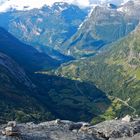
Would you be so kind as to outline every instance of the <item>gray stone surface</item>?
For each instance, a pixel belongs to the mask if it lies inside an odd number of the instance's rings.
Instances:
[[[113,138],[108,139],[111,140],[140,140],[140,134],[136,134],[136,135],[132,137],[122,138],[117,139]]]
[[[31,123],[21,124],[17,124],[16,127],[18,128],[20,136],[5,136],[0,133],[0,140],[140,140],[140,119],[138,119],[131,122],[124,122],[120,120],[105,121],[105,122],[95,125],[94,126],[90,125],[85,126],[83,122],[76,123],[69,121],[61,121],[63,120],[55,121],[51,121],[38,124]],[[6,125],[2,125],[4,126],[0,126],[0,132],[8,126]]]
[[[140,119],[135,119],[134,121],[130,122],[126,122],[119,120],[106,121],[102,123],[98,124],[94,126],[94,129],[105,136],[105,137],[110,138],[117,138],[115,139],[119,138],[132,137],[137,134],[140,133]]]

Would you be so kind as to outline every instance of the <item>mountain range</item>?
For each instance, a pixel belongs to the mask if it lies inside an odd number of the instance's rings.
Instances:
[[[96,6],[91,13],[89,17],[84,22],[81,26],[80,28],[70,39],[63,43],[63,50],[65,54],[71,55],[75,57],[82,57],[94,55],[103,47],[106,45],[110,44],[115,41],[127,35],[132,31],[133,31],[138,24],[139,22],[140,17],[138,13],[140,4],[140,3],[135,2],[131,1],[121,6],[117,7],[117,6],[111,4],[107,5]]]
[[[55,2],[51,7],[45,6],[40,9],[36,9],[24,11],[18,11],[16,10],[0,14],[1,21],[0,26],[6,29],[20,40],[27,44],[35,47],[39,51],[45,53],[51,57],[61,61],[61,62],[65,62],[70,60],[76,57],[82,57],[94,55],[104,46],[109,44],[125,36],[135,29],[135,28],[139,22],[139,15],[138,13],[139,9],[139,5],[140,5],[138,1],[130,1],[123,5],[119,6],[112,4],[104,4],[93,6],[93,9],[89,8],[81,8],[77,6],[73,5],[69,5],[68,3],[62,3]]]
[[[129,111],[125,109],[122,109],[122,111],[127,111],[133,115],[139,114],[140,110],[139,111],[140,99],[140,91],[139,93],[140,83],[140,40],[139,42],[140,34],[140,25],[138,25],[134,31],[133,31],[127,36],[110,45],[105,47],[103,50],[103,52],[98,54],[94,57],[92,57],[74,62],[69,64],[66,64],[58,69],[57,72],[58,75],[63,75],[64,77],[73,78],[82,81],[91,82],[95,84],[98,88],[105,92],[108,96],[109,97],[114,97],[119,101],[120,101],[130,109]],[[115,113],[113,108],[111,111],[111,116],[115,117],[116,115],[116,111]],[[121,115],[119,111],[119,113],[117,116]]]
[[[114,0],[83,0],[85,1],[77,0],[46,0],[48,1],[40,0],[41,1],[35,0],[29,0],[31,1],[25,0],[21,1],[11,0],[0,0],[0,12],[2,12],[9,11],[13,9],[18,10],[25,10],[23,11],[30,10],[36,8],[40,8],[45,5],[52,6],[55,2],[64,3],[73,4],[78,6],[82,8],[87,7],[89,7],[95,4],[110,3],[118,5],[120,5],[128,1],[129,0],[116,0],[118,1]]]
[[[140,57],[140,22],[139,24],[140,16],[140,0],[137,0],[119,4],[101,2],[91,7],[82,7],[64,2],[57,2],[50,6],[44,5],[43,7],[24,10],[11,9],[0,13],[0,98],[0,111],[1,115],[0,120],[0,124],[11,119],[16,120],[21,122],[51,120],[55,118],[66,119],[74,121],[90,121],[94,124],[101,121],[122,117],[128,114],[135,116],[140,115]]]
[[[70,5],[66,3],[55,3],[52,7],[46,6],[45,6],[40,9],[35,9],[28,11],[17,11],[2,13],[0,13],[0,18],[2,19],[0,23],[0,26],[4,28],[19,39],[20,40],[29,45],[33,46],[39,51],[45,53],[50,56],[63,62],[64,61],[72,59],[72,57],[67,57],[64,55],[60,53],[62,52],[57,50],[61,50],[61,44],[70,38],[77,30],[79,26],[86,17],[88,13],[88,9],[81,9],[77,6],[73,5]]]

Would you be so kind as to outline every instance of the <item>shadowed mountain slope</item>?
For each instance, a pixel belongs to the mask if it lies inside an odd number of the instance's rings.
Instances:
[[[16,61],[19,65],[29,71],[35,71],[43,69],[49,69],[55,67],[59,65],[59,61],[57,61],[46,55],[42,53],[40,53],[35,49],[32,47],[25,44],[21,42],[16,38],[9,33],[4,29],[2,28],[0,28],[0,52],[2,52],[6,54]]]

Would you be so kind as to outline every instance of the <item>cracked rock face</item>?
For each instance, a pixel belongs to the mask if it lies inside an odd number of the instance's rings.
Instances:
[[[118,120],[115,120],[111,121],[106,121],[97,125],[96,125],[94,129],[100,133],[103,133],[105,137],[110,138],[117,138],[115,139],[119,138],[132,137],[137,134],[140,133],[140,120],[135,120],[132,122],[126,122]]]
[[[18,136],[19,139],[24,140],[101,140],[95,137],[97,136],[94,136],[90,134],[82,132],[78,133],[78,131],[74,131],[69,128],[72,128],[70,127],[75,125],[75,130],[77,125],[78,126],[79,126],[80,123],[75,123],[68,121],[61,121],[61,123],[57,124],[56,121],[52,121],[50,122],[46,122],[38,124],[31,123],[23,124],[18,124],[17,126],[19,130],[20,134],[20,136]],[[16,140],[17,137],[9,137],[0,135],[0,140]],[[76,128],[79,129],[78,127]]]
[[[139,140],[140,138],[140,134],[136,134],[136,135],[132,137],[122,138],[117,139],[113,138],[109,139],[110,140]]]
[[[31,123],[21,124],[17,124],[16,128],[17,127],[18,128],[20,135],[18,136],[5,136],[1,134],[0,135],[0,140],[16,140],[17,138],[21,140],[139,140],[140,138],[140,119],[138,119],[131,122],[124,122],[120,120],[105,121],[105,122],[98,124],[94,126],[90,125],[84,126],[85,123],[76,123],[69,121],[64,121],[60,120],[58,124],[57,121],[44,122],[44,123],[37,124]],[[3,126],[0,127],[0,131],[2,131],[6,126],[7,125]],[[80,127],[81,125],[81,128],[86,127],[86,129],[80,129]]]

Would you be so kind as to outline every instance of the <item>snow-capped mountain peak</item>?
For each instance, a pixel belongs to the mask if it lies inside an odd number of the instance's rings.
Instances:
[[[79,0],[0,0],[0,12],[4,12],[10,10],[8,9],[24,10],[28,10],[36,8],[38,8],[38,9],[44,6],[45,5],[51,6],[56,2],[61,2],[62,5],[64,1],[65,2],[70,4],[74,4],[77,5],[81,7],[86,7],[91,6],[95,4],[111,3],[114,4],[119,5],[123,3],[129,1],[127,0],[116,0],[118,1],[114,0],[81,0],[83,1]]]
[[[3,1],[5,0],[0,0],[0,12],[4,12],[10,10],[8,9],[24,10],[30,10],[36,8],[38,8],[39,9],[45,5],[51,6],[56,2],[60,3],[58,4],[60,5],[61,3],[61,6],[65,3],[78,5],[82,7],[90,6],[89,5],[89,0],[84,0],[83,2],[79,0],[7,0]]]

